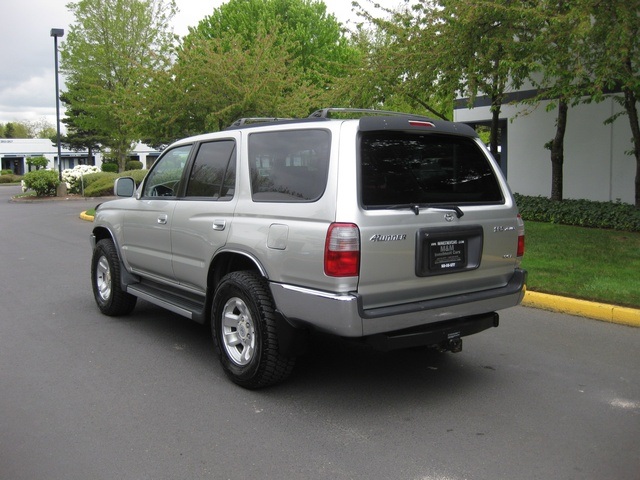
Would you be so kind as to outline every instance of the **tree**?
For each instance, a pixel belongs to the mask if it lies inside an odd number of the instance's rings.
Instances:
[[[499,116],[507,87],[519,88],[527,76],[532,44],[524,39],[531,36],[531,10],[528,2],[513,2],[509,0],[484,1],[480,0],[440,0],[440,6],[433,7],[429,28],[425,30],[427,45],[435,49],[432,61],[427,58],[422,62],[426,68],[436,68],[442,86],[467,96],[471,104],[479,94],[486,94],[490,100],[491,122],[490,149],[494,156],[498,157]],[[429,49],[422,49],[423,57],[430,57]]]
[[[87,150],[87,159],[90,164],[94,164],[93,157],[94,151],[100,150],[101,146],[105,139],[98,131],[82,129],[83,119],[89,114],[82,109],[83,101],[81,86],[67,82],[67,92],[61,93],[60,98],[61,102],[66,105],[66,116],[62,121],[66,126],[67,134],[60,137],[61,144],[66,148],[73,151]],[[57,136],[51,140],[57,142]]]
[[[297,116],[308,113],[311,90],[301,79],[298,71],[290,67],[290,55],[274,34],[261,33],[253,44],[247,46],[238,35],[227,34],[220,38],[194,40],[180,50],[180,59],[171,71],[172,79],[164,84],[156,86],[165,94],[156,95],[157,105],[150,105],[150,109],[156,113],[147,126],[151,144],[167,143],[176,137],[223,129],[237,119],[245,116],[273,117]]]
[[[43,169],[47,167],[49,162],[47,158],[43,156],[38,156],[34,157],[31,157],[27,159],[27,163],[30,167],[33,166],[37,170]]]
[[[174,38],[167,24],[176,12],[175,0],[82,0],[68,5],[75,18],[66,40],[61,47],[62,70],[68,81],[76,90],[67,91],[68,103],[72,108],[84,114],[74,120],[79,131],[94,132],[103,139],[103,143],[118,162],[119,168],[123,169],[133,142],[139,138],[138,117],[142,108],[140,104],[141,94],[155,70],[163,68],[169,59],[169,49]]]
[[[556,132],[552,140],[545,145],[549,149],[552,168],[551,199],[555,201],[563,201],[563,190],[564,140],[568,119],[569,107],[579,104],[591,95],[589,81],[584,62],[589,46],[586,41],[591,25],[591,21],[583,1],[579,0],[570,1],[564,0],[542,0],[537,3],[535,13],[537,17],[534,31],[539,32],[528,39],[534,44],[531,69],[533,73],[530,77],[539,94],[526,102],[535,104],[551,100],[548,104],[547,110],[557,109]]]
[[[345,68],[357,53],[351,46],[334,14],[328,14],[324,2],[317,0],[230,0],[201,21],[184,39],[184,43],[187,47],[192,40],[222,38],[228,34],[239,35],[244,41],[245,46],[250,46],[256,43],[265,33],[274,35],[274,46],[285,46],[290,55],[290,62],[302,70],[305,79],[323,88],[328,80],[344,74]]]
[[[27,121],[21,122],[24,126],[27,131],[27,138],[49,138],[52,136],[56,135],[56,130],[55,126],[50,123],[46,118],[40,118],[39,120],[31,121]]]
[[[25,123],[19,122],[8,122],[4,128],[4,138],[31,138],[29,133],[29,129]]]
[[[185,37],[175,53],[176,60],[170,71],[158,72],[145,93],[144,122],[144,140],[152,145],[161,146],[183,136],[218,130],[225,127],[240,117],[275,117],[306,116],[313,110],[328,103],[333,94],[331,86],[345,71],[358,51],[349,45],[335,17],[326,14],[326,7],[322,2],[307,0],[230,0],[204,19]]]
[[[589,43],[590,47],[590,72],[593,83],[599,90],[595,97],[597,101],[608,92],[613,91],[622,93],[613,97],[623,108],[623,114],[627,115],[632,134],[632,153],[636,162],[635,189],[635,206],[640,209],[640,121],[638,111],[638,102],[640,98],[640,7],[637,0],[610,0],[606,2],[591,0],[589,12],[592,16],[593,26]],[[607,121],[614,122],[620,115],[615,115]]]
[[[423,56],[422,47],[415,39],[427,22],[423,15],[424,11],[417,9],[401,8],[394,10],[382,9],[384,17],[375,17],[358,3],[354,2],[357,13],[366,21],[359,23],[352,37],[354,42],[362,51],[358,62],[353,64],[348,77],[342,79],[338,83],[339,98],[345,99],[349,106],[365,108],[375,108],[413,112],[451,120],[453,103],[453,92],[437,88],[437,76],[434,70],[422,68],[422,63],[414,60]]]

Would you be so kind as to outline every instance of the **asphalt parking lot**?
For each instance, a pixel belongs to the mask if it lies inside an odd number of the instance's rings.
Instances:
[[[487,479],[640,479],[640,329],[519,306],[501,313],[501,326],[466,339],[462,353],[444,355],[422,350],[384,354],[332,338],[317,336],[309,353],[300,359],[293,377],[283,385],[252,393],[229,383],[216,361],[207,330],[142,301],[130,317],[104,318],[93,303],[89,278],[89,223],[78,218],[79,211],[95,206],[93,201],[58,201],[41,204],[9,203],[13,187],[0,187],[0,286],[0,479],[241,479],[245,478],[478,480]]]

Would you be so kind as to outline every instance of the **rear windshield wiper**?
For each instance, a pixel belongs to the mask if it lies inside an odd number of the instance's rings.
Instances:
[[[379,206],[379,208],[396,209],[409,209],[415,213],[415,215],[419,215],[420,208],[431,208],[438,209],[451,210],[456,213],[457,218],[461,218],[464,214],[464,213],[458,206],[445,204],[429,204],[431,203],[423,204],[408,203],[406,204],[401,204],[385,206]]]

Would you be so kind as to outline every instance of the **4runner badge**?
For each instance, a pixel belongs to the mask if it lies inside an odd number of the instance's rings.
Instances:
[[[406,240],[407,235],[405,234],[391,235],[386,235],[376,234],[372,236],[371,236],[369,240],[369,241],[374,242],[385,242],[402,241]]]

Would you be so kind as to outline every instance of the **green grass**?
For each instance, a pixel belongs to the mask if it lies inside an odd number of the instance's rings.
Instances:
[[[635,233],[577,227],[545,223],[526,222],[526,251],[522,266],[529,271],[527,290],[549,293],[623,306],[640,308],[640,233]]]

